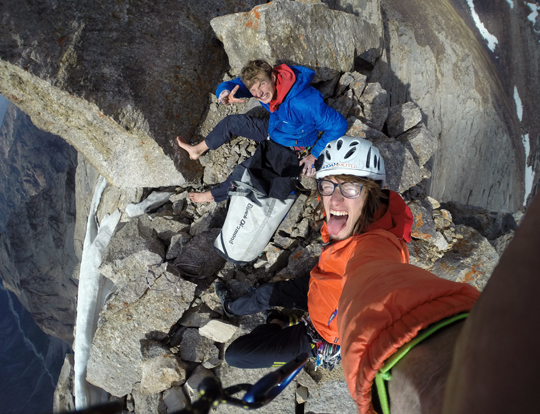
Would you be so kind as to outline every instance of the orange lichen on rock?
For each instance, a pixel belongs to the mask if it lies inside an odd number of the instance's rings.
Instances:
[[[261,16],[257,9],[261,6],[257,6],[252,10],[250,12],[244,13],[247,14],[247,18],[246,27],[248,27],[254,30],[258,28],[259,21]]]

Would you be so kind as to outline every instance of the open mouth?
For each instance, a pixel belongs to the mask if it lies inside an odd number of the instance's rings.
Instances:
[[[346,226],[349,215],[347,211],[342,211],[330,210],[330,216],[327,221],[327,230],[330,235],[336,235]]]

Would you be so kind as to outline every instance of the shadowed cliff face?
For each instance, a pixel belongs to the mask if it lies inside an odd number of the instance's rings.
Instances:
[[[475,10],[490,33],[498,38],[498,45],[491,51],[471,16],[471,11],[465,0],[439,1],[425,1],[409,0],[399,1],[381,1],[385,23],[386,55],[379,63],[374,76],[390,93],[392,106],[411,100],[422,108],[424,120],[432,132],[439,136],[441,146],[433,159],[432,178],[430,182],[430,193],[435,198],[485,207],[492,210],[516,211],[524,202],[525,150],[522,140],[522,133],[530,133],[531,153],[527,164],[538,171],[537,153],[540,124],[535,109],[540,89],[540,48],[537,36],[524,11],[528,7],[518,2],[512,10],[507,1],[475,1]],[[515,86],[523,104],[523,117],[521,123],[514,97]]]
[[[0,92],[32,117],[38,127],[63,137],[89,160],[108,181],[124,187],[140,187],[181,184],[198,179],[202,171],[200,165],[178,151],[174,139],[178,133],[190,137],[206,108],[209,93],[213,91],[227,67],[227,57],[208,23],[213,17],[233,12],[249,10],[263,0],[203,0],[195,2],[164,0],[78,3],[66,0],[54,1],[26,1],[8,0],[0,5],[3,22],[0,32],[0,54],[2,61],[0,72]]]
[[[71,276],[77,261],[73,247],[73,235],[75,220],[75,190],[74,179],[76,164],[76,151],[59,137],[43,132],[31,124],[29,117],[12,105],[8,108],[0,134],[0,276],[5,286],[16,294],[26,309],[31,312],[36,322],[45,333],[55,336],[71,344],[75,317],[77,287]]]

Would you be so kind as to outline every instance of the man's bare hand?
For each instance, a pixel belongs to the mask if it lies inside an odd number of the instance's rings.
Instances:
[[[242,99],[235,98],[235,95],[238,89],[239,89],[239,85],[238,85],[234,87],[232,91],[225,90],[221,92],[218,98],[218,102],[219,102],[225,105],[229,105],[235,103],[244,103],[244,100]]]
[[[312,155],[310,154],[302,159],[299,163],[300,166],[303,167],[302,172],[302,174],[309,177],[314,176],[316,172],[314,163],[315,165],[316,158]]]

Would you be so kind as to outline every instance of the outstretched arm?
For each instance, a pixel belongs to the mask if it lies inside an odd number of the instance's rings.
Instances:
[[[242,81],[240,77],[238,77],[230,81],[224,82],[217,86],[216,95],[220,103],[227,105],[234,103],[243,103],[244,100],[238,98],[251,98],[252,95]]]
[[[443,414],[472,413],[525,413],[538,411],[538,378],[540,370],[540,361],[538,357],[538,346],[540,339],[540,192],[535,197],[513,239],[501,258],[499,263],[464,326],[456,345],[452,369],[448,379]]]

